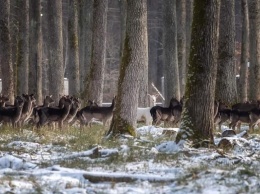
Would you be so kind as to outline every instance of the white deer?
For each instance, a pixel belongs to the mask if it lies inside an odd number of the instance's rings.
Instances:
[[[145,121],[146,126],[147,125],[152,125],[152,121],[153,121],[151,114],[150,113],[151,106],[152,107],[156,105],[156,100],[159,95],[152,95],[148,94],[149,98],[149,103],[150,107],[143,107],[145,108],[138,107],[137,110],[137,122],[144,121]]]

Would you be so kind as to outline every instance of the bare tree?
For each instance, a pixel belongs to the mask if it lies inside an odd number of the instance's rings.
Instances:
[[[251,0],[247,2],[249,6],[249,11],[250,41],[250,56],[249,79],[249,99],[252,100],[260,99],[260,89],[259,91],[260,85],[260,2],[257,0]]]
[[[123,133],[128,133],[135,136],[136,119],[137,115],[138,95],[141,74],[143,71],[143,55],[145,55],[147,46],[147,41],[143,37],[145,36],[146,22],[144,17],[146,14],[146,0],[131,0],[127,2],[127,16],[126,31],[124,49],[120,67],[120,74],[118,84],[118,94],[116,100],[116,106],[114,114],[110,128],[108,133],[113,135]]]
[[[248,85],[248,66],[249,38],[249,22],[248,9],[248,5],[247,0],[241,0],[242,14],[242,34],[241,53],[241,64],[240,68],[239,87],[239,93],[240,101],[243,102],[247,101],[248,99],[247,93]]]
[[[236,74],[235,53],[235,7],[234,0],[221,0],[220,17],[220,21],[219,44],[219,49],[218,53],[219,53],[218,69],[216,87],[216,99],[220,99],[228,104],[234,104],[237,100]]]
[[[29,0],[18,0],[18,2],[19,12],[15,14],[19,14],[19,38],[18,43],[17,64],[17,70],[18,74],[17,79],[17,92],[19,95],[23,93],[28,93],[28,89],[29,65],[29,18]]]
[[[2,56],[1,57],[1,72],[5,72],[3,73],[2,74],[2,93],[9,96],[10,102],[13,103],[14,101],[14,87],[13,72],[13,68],[11,60],[12,60],[11,55],[11,48],[10,27],[10,23],[9,19],[10,15],[10,0],[0,0],[0,48]]]
[[[58,102],[60,93],[61,94],[63,94],[64,80],[63,59],[63,48],[62,27],[62,2],[58,0],[48,0],[47,3],[48,3],[49,19],[49,30],[52,32],[49,35],[48,47],[49,53],[49,92],[53,95],[53,99],[57,102]]]
[[[69,84],[69,94],[72,95],[76,95],[78,96],[80,91],[79,72],[79,53],[78,34],[78,9],[77,0],[70,0],[70,11],[68,23],[68,28],[69,48],[69,57],[68,66],[69,74],[68,72]]]
[[[177,12],[177,25],[178,35],[177,33],[178,41],[177,43],[178,47],[178,59],[179,75],[180,91],[180,95],[183,96],[184,94],[185,89],[186,73],[186,64],[187,62],[186,57],[187,59],[186,52],[186,29],[187,25],[186,24],[186,0],[178,0],[177,2],[176,0]]]
[[[177,44],[177,30],[176,32],[177,27],[176,18],[176,0],[164,0],[164,30],[163,34],[164,42],[164,63],[165,85],[165,101],[167,105],[169,103],[171,98],[175,97],[180,100],[180,94],[179,73],[178,65]]]
[[[86,93],[88,98],[94,100],[101,106],[103,98],[104,72],[105,67],[106,41],[107,12],[108,6],[108,0],[96,0],[94,1],[93,22],[93,30],[92,49],[92,53],[90,70],[88,76],[88,80],[86,86]]]
[[[191,140],[193,146],[198,147],[205,141],[213,143],[213,134],[212,132],[214,125],[213,117],[214,113],[214,103],[215,89],[217,66],[218,40],[219,11],[220,5],[220,0],[210,0],[208,1],[194,0],[194,13],[192,26],[191,47],[187,81],[185,93],[185,100],[183,109],[181,126],[176,138],[177,143],[181,140]]]

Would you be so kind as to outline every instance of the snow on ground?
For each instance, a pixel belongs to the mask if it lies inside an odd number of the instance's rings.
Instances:
[[[222,153],[216,148],[208,149],[204,148],[194,149],[185,144],[179,145],[174,142],[175,135],[179,130],[175,128],[158,128],[151,126],[145,126],[137,129],[138,138],[134,140],[133,147],[129,146],[126,140],[122,141],[122,145],[118,148],[108,149],[100,146],[78,152],[71,152],[59,145],[47,144],[43,144],[18,140],[12,141],[5,145],[1,144],[0,161],[0,193],[67,193],[71,194],[96,193],[118,194],[122,193],[133,194],[143,194],[152,193],[157,194],[180,193],[191,193],[195,194],[200,193],[210,194],[225,193],[260,193],[260,136],[255,134],[251,135],[247,139],[241,138],[241,133],[236,136],[227,138],[234,143],[234,148],[229,152]],[[99,163],[93,166],[89,165],[86,169],[67,168],[60,165],[58,162],[72,160],[76,158],[89,164]],[[112,156],[120,156],[127,161],[119,163],[115,164],[108,159]],[[135,153],[133,161],[128,161],[131,155]],[[219,142],[221,138],[215,138],[215,144]],[[90,176],[94,179],[85,179],[84,176]],[[171,132],[172,136],[165,132]],[[98,151],[98,157],[94,155]],[[167,141],[163,138],[167,136]],[[117,180],[126,180],[121,182]],[[101,163],[105,161],[108,163]]]

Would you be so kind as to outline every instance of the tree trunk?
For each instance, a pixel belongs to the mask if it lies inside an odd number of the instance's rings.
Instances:
[[[83,95],[83,93],[85,88],[86,76],[88,74],[90,66],[91,60],[92,39],[92,30],[93,10],[93,0],[82,0],[79,9],[79,40],[80,38],[79,45],[79,54],[80,74],[80,90]]]
[[[247,93],[248,85],[248,66],[249,38],[249,22],[248,9],[248,5],[247,0],[241,0],[242,10],[242,34],[241,53],[241,64],[240,68],[239,87],[239,91],[240,101],[243,102],[247,101],[248,99]]]
[[[219,55],[218,62],[218,68],[216,86],[216,99],[219,99],[224,102],[230,105],[237,102],[237,98],[236,75],[235,52],[235,9],[234,0],[221,0],[220,17],[220,21],[219,42],[219,46],[218,51]]]
[[[140,84],[139,93],[138,106],[141,107],[147,107],[149,106],[148,101],[148,44],[147,25],[147,0],[144,0],[141,8],[143,15],[142,13],[142,18],[140,18],[142,21],[142,28],[140,28],[140,32],[138,33],[142,34],[142,44],[140,44],[140,50],[142,50],[142,57],[139,61],[140,64],[142,68],[142,75],[140,78]]]
[[[90,70],[88,76],[88,81],[86,87],[87,87],[87,91],[86,93],[88,97],[88,99],[95,100],[95,103],[96,101],[98,105],[101,105],[103,100],[103,94],[104,76],[105,66],[106,44],[106,36],[107,16],[108,4],[108,0],[96,0],[94,1],[93,24],[93,30],[92,49],[92,53]]]
[[[123,56],[121,61],[120,70],[120,74],[118,84],[118,94],[116,100],[116,106],[113,117],[112,122],[110,126],[109,134],[112,133],[112,135],[124,133],[128,133],[135,136],[135,132],[137,111],[139,86],[140,86],[140,78],[143,71],[143,56],[145,56],[147,52],[147,39],[143,38],[146,32],[146,19],[143,17],[147,15],[145,6],[146,4],[146,0],[127,0],[127,16],[126,31],[124,49]]]
[[[29,18],[29,0],[19,0],[18,2],[19,12],[15,14],[19,14],[18,20],[19,22],[19,39],[18,39],[17,68],[18,75],[17,76],[17,94],[20,95],[23,93],[27,94],[28,93],[28,89],[29,65]]]
[[[180,95],[179,74],[178,64],[177,45],[177,33],[176,28],[177,30],[176,15],[176,0],[164,0],[164,30],[163,34],[164,42],[164,68],[165,80],[165,104],[169,104],[171,98],[174,97],[178,99],[180,99]]]
[[[260,2],[257,0],[250,0],[248,6],[249,4],[249,20],[250,30],[249,28],[250,34],[250,56],[249,79],[249,99],[251,100],[255,100],[260,99],[260,89],[259,91],[260,85]]]
[[[57,103],[59,99],[59,94],[63,94],[64,80],[63,59],[63,48],[62,27],[62,2],[58,0],[48,0],[49,8],[49,19],[50,17],[49,24],[49,29],[52,33],[49,33],[49,38],[48,49],[50,54],[49,57],[49,87],[49,91],[53,96],[53,98],[56,102]]]
[[[186,2],[186,53],[188,59],[190,51],[191,37],[191,29],[193,17],[193,0],[190,0]],[[185,61],[188,63],[189,61],[190,60]],[[186,69],[186,74],[187,72],[187,67]],[[186,66],[188,65],[187,63]],[[186,82],[186,79],[185,80]]]
[[[176,138],[177,143],[181,140],[191,140],[194,147],[198,147],[205,141],[213,142],[213,133],[212,133],[214,125],[213,117],[214,113],[214,104],[215,88],[217,67],[218,39],[218,32],[220,0],[210,0],[208,1],[194,0],[194,11],[192,29],[190,59],[188,69],[188,74],[185,95],[185,101],[183,109],[181,126]]]
[[[186,9],[186,0],[178,0],[176,1],[177,13],[177,25],[178,35],[177,33],[178,41],[178,57],[179,75],[180,91],[180,95],[183,96],[184,94],[185,89],[186,73],[186,57],[187,59],[186,52]]]
[[[70,0],[70,11],[68,24],[69,52],[68,70],[69,74],[68,73],[69,83],[69,94],[72,95],[79,96],[80,89],[79,74],[79,54],[78,35],[78,9],[77,0]]]
[[[0,0],[0,48],[2,56],[1,59],[1,63],[2,79],[2,93],[6,95],[8,95],[9,98],[11,103],[15,102],[14,101],[14,88],[13,71],[11,51],[11,47],[10,28],[10,23],[9,19],[10,15],[10,0]]]

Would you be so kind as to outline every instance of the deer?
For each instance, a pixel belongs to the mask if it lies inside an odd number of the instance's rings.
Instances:
[[[38,129],[43,126],[47,124],[49,124],[53,122],[58,122],[58,124],[61,131],[63,128],[63,123],[67,116],[68,116],[72,103],[71,99],[64,96],[62,97],[61,97],[60,101],[63,105],[63,107],[62,108],[56,107],[45,107],[38,110],[39,122],[38,120],[37,127]]]
[[[180,111],[183,109],[179,107],[181,106],[182,107],[181,103],[175,98],[172,98],[170,101],[169,107],[167,107],[155,106],[151,108],[150,113],[153,119],[153,125],[158,125],[160,121],[174,122],[174,110],[173,112],[174,107],[178,106],[178,110]],[[176,117],[177,115],[177,108],[176,110]],[[179,118],[178,119],[179,121]]]
[[[43,102],[43,105],[40,105],[33,108],[33,112],[32,115],[34,123],[37,123],[39,119],[38,117],[38,113],[37,113],[39,109],[46,107],[48,107],[54,103],[54,100],[52,99],[52,95],[46,95]]]
[[[232,105],[232,108],[230,116],[231,123],[229,124],[229,128],[235,129],[235,128],[237,125],[239,130],[240,130],[241,122],[244,123],[248,123],[250,126],[251,128],[250,122],[251,124],[250,113],[251,111],[259,108],[260,102],[258,101],[257,101],[253,103],[251,102],[247,102],[239,103]]]
[[[214,123],[219,126],[219,131],[221,131],[221,125],[225,122],[227,122],[230,118],[231,109],[229,109],[227,105],[224,103],[220,101],[222,100],[215,100],[214,103]]]
[[[5,107],[6,103],[7,101],[8,103],[9,99],[7,96],[1,94],[0,97],[0,107]]]
[[[152,95],[148,94],[150,103],[150,105],[151,105],[153,106],[149,107],[143,107],[145,108],[138,107],[137,110],[137,122],[144,121],[145,121],[146,126],[147,125],[152,125],[152,118],[150,112],[151,107],[153,107],[154,106],[156,106],[156,100],[158,96],[159,95]]]
[[[0,110],[0,122],[9,123],[11,123],[13,128],[15,128],[17,125],[18,121],[19,121],[22,114],[22,112],[24,104],[24,100],[19,96],[18,95],[15,99],[15,103],[14,107],[1,107]]]
[[[68,115],[66,119],[65,120],[66,123],[69,124],[73,122],[74,118],[75,118],[78,111],[80,107],[81,103],[79,98],[73,97],[70,99],[72,100],[72,104]]]
[[[112,101],[112,102],[111,106],[107,107],[93,106],[88,106],[83,108],[78,112],[77,117],[79,118],[81,125],[88,124],[86,125],[91,127],[91,123],[90,123],[92,119],[96,119],[102,121],[104,127],[111,121],[113,114],[113,113],[115,106],[116,97],[114,97]]]
[[[23,126],[24,122],[25,122],[31,117],[33,110],[34,105],[35,107],[36,100],[34,96],[34,94],[29,94],[31,95],[26,94],[22,94],[22,96],[24,100],[24,104],[20,120],[19,122],[20,126]]]

